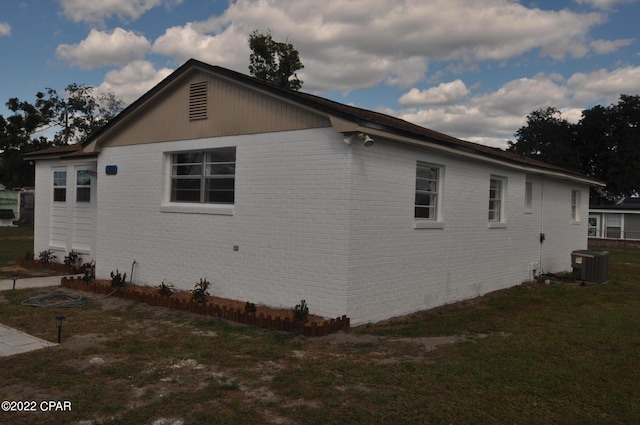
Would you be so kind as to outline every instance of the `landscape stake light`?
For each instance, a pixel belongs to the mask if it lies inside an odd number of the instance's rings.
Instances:
[[[59,316],[55,317],[57,329],[58,329],[58,344],[62,343],[61,342],[61,331],[63,322],[65,319],[65,317],[63,316]]]
[[[14,273],[12,277],[13,279],[13,290],[15,290],[15,288],[16,282],[18,278],[18,274],[16,273]]]

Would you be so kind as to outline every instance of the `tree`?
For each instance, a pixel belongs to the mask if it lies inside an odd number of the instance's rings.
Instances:
[[[65,90],[66,96],[62,97],[53,89],[48,88],[44,92],[37,92],[34,104],[14,98],[9,99],[5,106],[13,113],[6,118],[0,115],[0,181],[11,187],[33,186],[33,166],[22,161],[22,155],[37,150],[59,145],[82,142],[88,139],[91,135],[123,109],[123,102],[112,93],[95,94],[92,87],[70,83]]]
[[[304,82],[297,78],[296,72],[304,67],[300,60],[298,52],[291,43],[274,41],[270,30],[265,34],[261,34],[256,30],[249,36],[249,45],[252,51],[250,58],[249,70],[252,75],[259,79],[271,82],[279,86],[295,90],[299,90]]]
[[[607,186],[603,189],[591,189],[591,202],[595,204],[611,203],[620,197],[640,194],[640,114],[640,96],[621,95],[618,103],[605,107],[598,105],[583,111],[581,120],[576,124],[571,124],[563,118],[557,108],[548,108],[535,111],[527,116],[527,124],[516,132],[516,142],[510,142],[507,150],[525,157],[529,157],[578,172],[605,182]]]
[[[573,150],[573,126],[561,116],[561,112],[555,108],[550,107],[534,111],[527,116],[527,124],[519,129],[516,133],[516,142],[510,142],[507,150],[518,154],[523,157],[527,157],[574,170],[580,170],[580,163],[570,154]]]
[[[613,104],[607,107],[597,106],[588,110],[583,111],[578,127],[577,137],[582,144],[582,171],[586,174],[594,176],[607,183],[605,190],[595,193],[593,197],[595,203],[603,203],[612,202],[618,198],[625,196],[640,195],[640,96],[621,95],[617,104]]]

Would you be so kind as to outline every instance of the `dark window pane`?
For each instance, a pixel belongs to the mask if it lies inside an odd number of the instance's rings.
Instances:
[[[202,166],[198,164],[199,165],[174,165],[173,170],[173,174],[174,176],[181,175],[194,175],[198,176],[201,175]]]
[[[234,191],[209,191],[206,193],[207,197],[205,202],[212,203],[217,203],[234,204]]]
[[[420,190],[432,192],[436,192],[437,188],[437,182],[432,180],[418,179],[416,181],[416,190]]]
[[[422,207],[416,206],[415,209],[415,217],[418,218],[427,218],[431,219],[435,218],[435,211],[433,208],[429,207]]]
[[[432,206],[436,203],[435,202],[434,196],[428,194],[416,193],[415,198],[415,204],[418,205]]]
[[[56,202],[66,202],[66,188],[54,188],[54,199],[52,199]]]
[[[438,177],[438,172],[437,168],[433,168],[419,165],[417,167],[416,174],[418,178],[422,178],[436,180]]]
[[[227,148],[220,148],[213,151],[207,152],[207,162],[211,163],[212,162],[235,162],[236,156],[235,157],[236,147],[229,147]]]
[[[77,189],[77,196],[76,201],[79,202],[90,202],[90,187],[80,187],[78,188]]]
[[[229,175],[235,175],[235,163],[229,163],[227,164],[209,164],[207,168],[208,175],[218,175],[222,174]]]
[[[173,154],[173,163],[176,164],[198,163],[202,163],[202,153],[198,152],[194,153],[189,153]]]
[[[172,182],[171,201],[178,202],[200,202],[200,179],[174,179]]]
[[[206,180],[206,190],[234,190],[234,178],[211,178]]]

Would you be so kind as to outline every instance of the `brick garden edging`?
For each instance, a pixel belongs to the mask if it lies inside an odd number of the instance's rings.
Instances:
[[[26,259],[16,259],[16,265],[23,267],[39,267],[59,272],[71,274],[77,274],[82,273],[82,269],[75,267],[62,263],[52,262],[44,263],[38,260],[30,259]]]
[[[88,291],[100,294],[112,294],[118,297],[148,304],[152,306],[157,306],[211,316],[239,323],[265,328],[291,332],[295,330],[308,337],[315,337],[324,336],[350,327],[350,319],[345,315],[335,319],[326,320],[321,324],[314,322],[303,324],[296,323],[288,317],[283,317],[245,312],[239,309],[233,309],[218,305],[212,302],[199,303],[189,299],[163,295],[156,293],[138,289],[134,286],[124,287],[114,291],[113,287],[95,281],[85,282],[82,278],[62,277],[60,286],[75,290]]]

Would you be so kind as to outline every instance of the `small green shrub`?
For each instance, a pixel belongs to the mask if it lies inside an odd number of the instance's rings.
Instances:
[[[69,255],[65,256],[63,261],[65,265],[73,267],[81,263],[82,259],[82,255],[79,253],[73,250],[72,250],[67,254]]]
[[[50,248],[49,250],[44,250],[39,253],[39,260],[43,263],[45,264],[52,263],[56,262],[57,257]]]
[[[309,309],[307,305],[305,300],[301,300],[301,303],[295,306],[293,310],[293,317],[295,322],[302,323],[306,323],[308,320]]]
[[[164,280],[163,280],[161,284],[158,287],[158,293],[165,296],[171,296],[175,290],[175,286],[171,283]]]
[[[192,292],[192,298],[197,301],[203,303],[206,301],[206,297],[210,295],[208,291],[208,287],[210,286],[210,282],[205,278],[200,278],[200,282],[196,283]]]
[[[81,266],[81,267],[83,271],[84,275],[82,278],[87,284],[95,278],[95,264],[92,260],[91,262],[85,263]]]
[[[111,286],[113,287],[120,288],[125,287],[127,274],[126,273],[122,274],[118,271],[118,268],[114,274],[113,270],[110,275],[111,277]]]

